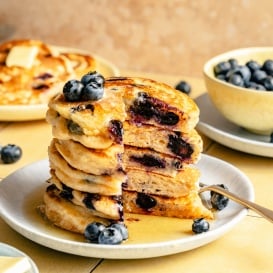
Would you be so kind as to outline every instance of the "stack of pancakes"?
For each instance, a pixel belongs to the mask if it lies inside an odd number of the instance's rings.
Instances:
[[[102,222],[123,221],[123,211],[142,214],[194,219],[199,217],[212,218],[212,213],[203,206],[198,194],[198,182],[200,174],[194,164],[198,161],[202,150],[202,141],[195,129],[199,116],[199,110],[196,105],[187,95],[175,90],[167,85],[143,78],[115,77],[106,79],[104,86],[104,97],[97,101],[66,102],[62,93],[50,101],[46,120],[52,125],[53,139],[49,148],[49,157],[51,172],[50,184],[44,196],[46,216],[56,225],[69,230],[82,233],[89,222],[98,221]]]
[[[124,149],[122,142],[122,124],[125,119],[125,111],[122,93],[109,90],[105,90],[103,98],[98,101],[93,101],[69,102],[65,101],[63,94],[59,94],[50,101],[47,113],[47,121],[52,125],[53,137],[49,150],[49,159],[51,171],[51,177],[48,181],[52,183],[48,188],[44,196],[45,208],[45,214],[49,220],[56,225],[68,230],[76,232],[83,233],[86,226],[93,221],[109,224],[114,221],[123,222],[122,191],[122,184],[126,184],[127,177],[123,169],[122,156]]]

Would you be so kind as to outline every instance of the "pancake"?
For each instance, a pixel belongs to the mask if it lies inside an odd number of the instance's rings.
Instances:
[[[94,215],[93,212],[83,207],[75,205],[68,200],[60,196],[60,192],[54,185],[50,185],[47,189],[44,194],[44,204],[39,207],[43,215],[54,225],[66,230],[77,233],[83,234],[85,229],[87,225],[93,222],[99,222],[107,225],[111,222],[104,218],[99,217]]]
[[[133,169],[145,171],[151,173],[155,173],[171,177],[175,177],[179,170],[183,169],[183,161],[177,158],[167,155],[159,153],[151,149],[135,147],[126,145],[124,149],[123,160],[124,165],[125,169]]]
[[[105,85],[105,89],[111,89],[117,91],[123,91],[124,101],[126,108],[127,117],[126,119],[139,125],[142,124],[147,124],[166,129],[187,132],[191,131],[196,125],[199,119],[199,109],[192,99],[185,94],[163,83],[157,82],[153,80],[136,77],[113,77],[106,80]]]
[[[123,151],[123,145],[114,145],[107,149],[93,149],[87,148],[79,143],[75,142],[72,140],[63,140],[53,139],[54,144],[56,149],[67,162],[71,166],[75,168],[84,172],[96,175],[109,175],[115,172],[123,169],[121,159]]]
[[[138,126],[133,123],[129,122],[125,122],[123,125],[124,131],[124,144],[143,148],[148,148],[164,154],[179,158],[181,160],[185,163],[196,163],[200,159],[200,155],[202,151],[203,145],[202,139],[198,133],[194,129],[187,133],[162,129],[149,125],[143,124],[140,126]]]
[[[140,193],[144,193],[167,197],[174,197],[185,196],[195,189],[196,192],[198,188],[197,185],[200,174],[198,169],[186,166],[181,170],[179,171],[175,177],[172,177],[150,172],[143,170],[138,170],[134,169],[126,168],[126,172],[128,177],[128,181],[124,189],[128,191],[136,191]]]
[[[147,194],[124,190],[123,194],[124,212],[141,214],[159,216],[180,218],[187,219],[193,219],[200,218],[213,219],[213,215],[212,212],[204,207],[200,198],[197,191],[191,191],[188,195],[180,197],[175,198],[156,195]]]
[[[79,79],[86,72],[96,69],[96,60],[91,56],[87,56],[76,53],[62,53],[49,45],[37,40],[12,40],[0,44],[0,105],[14,105],[47,104],[52,97],[59,92],[66,81],[73,78]]]

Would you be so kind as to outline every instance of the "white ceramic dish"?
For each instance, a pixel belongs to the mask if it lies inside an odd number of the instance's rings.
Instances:
[[[215,108],[210,99],[207,92],[199,97],[195,100],[200,110],[200,120],[197,126],[198,130],[210,138],[230,148],[240,151],[256,155],[269,157],[273,157],[273,142],[272,137],[268,136],[260,135],[252,133],[236,125],[224,118],[222,114]]]
[[[28,256],[23,252],[14,247],[7,244],[1,243],[0,244],[0,256],[17,257],[27,257],[30,264],[31,265],[31,269],[25,273],[39,273],[39,271],[36,265],[30,257]]]
[[[92,244],[85,242],[83,236],[74,234],[57,228],[46,222],[38,212],[36,208],[42,203],[42,196],[44,191],[48,184],[45,182],[49,175],[49,168],[47,159],[30,165],[23,168],[10,175],[0,183],[0,214],[9,226],[27,238],[47,247],[64,252],[83,256],[114,259],[131,259],[155,257],[173,254],[196,248],[209,243],[223,235],[241,220],[246,215],[247,210],[241,206],[231,201],[227,207],[216,215],[216,219],[212,221],[210,231],[202,234],[193,234],[191,230],[192,220],[187,220],[163,217],[158,217],[135,215],[126,215],[126,219],[130,236],[129,240],[119,245],[104,245]],[[254,197],[254,193],[252,185],[248,178],[239,170],[233,166],[221,160],[203,154],[198,166],[202,172],[201,181],[208,184],[219,183],[224,183],[230,190],[247,199],[253,201]]]
[[[44,119],[47,109],[47,104],[39,104],[35,105],[0,105],[0,121],[20,121],[39,120]],[[92,56],[96,59],[97,65],[97,71],[101,73],[106,77],[113,76],[119,76],[119,69],[113,64],[107,60],[95,54],[83,50],[72,48],[52,46],[54,48],[59,51],[64,52],[72,52],[77,53],[88,54]]]

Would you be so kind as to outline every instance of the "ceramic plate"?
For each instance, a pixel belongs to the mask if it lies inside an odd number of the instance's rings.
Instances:
[[[225,119],[222,115],[214,106],[209,98],[208,94],[206,93],[199,97],[195,100],[197,104],[200,109],[200,120],[197,126],[198,130],[210,138],[228,147],[244,152],[256,155],[264,156],[269,157],[273,157],[273,144],[271,136],[264,136],[255,134],[248,131],[236,125]]]
[[[37,120],[44,119],[47,109],[47,104],[40,104],[36,105],[0,105],[0,121],[20,121]],[[101,73],[106,77],[113,76],[119,76],[119,70],[115,65],[101,57],[95,54],[90,53],[90,52],[78,49],[63,47],[51,46],[54,48],[62,52],[72,52],[77,53],[88,54],[92,56],[96,59],[97,65],[97,71]]]
[[[131,259],[155,257],[173,254],[196,248],[209,243],[223,235],[242,219],[246,215],[247,210],[239,205],[231,201],[225,209],[216,214],[215,219],[210,224],[211,226],[208,232],[200,234],[193,234],[191,230],[192,220],[186,220],[173,218],[149,216],[143,216],[135,214],[125,215],[130,237],[128,240],[120,245],[103,245],[93,244],[85,242],[83,236],[74,234],[55,227],[45,221],[37,211],[37,207],[42,203],[42,196],[44,191],[48,184],[45,182],[49,176],[49,168],[47,159],[27,166],[10,175],[0,183],[0,213],[3,219],[15,230],[27,238],[47,247],[64,252],[83,256],[114,259]],[[208,184],[213,183],[223,183],[227,185],[230,191],[235,192],[246,199],[251,200],[255,199],[252,184],[242,172],[233,166],[221,160],[203,154],[198,166],[202,173],[201,181]],[[208,198],[209,192],[203,197]]]
[[[25,273],[37,273],[39,272],[37,266],[35,264],[26,254],[19,250],[14,247],[11,246],[3,243],[0,243],[0,256],[18,257],[27,257],[31,266],[31,269]]]

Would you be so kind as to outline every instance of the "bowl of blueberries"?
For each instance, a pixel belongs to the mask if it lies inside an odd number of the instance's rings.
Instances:
[[[225,118],[238,126],[243,128],[256,134],[265,135],[271,135],[273,132],[273,47],[253,47],[249,48],[243,48],[234,50],[215,56],[206,62],[203,69],[203,73],[208,94],[210,99],[217,109]]]

